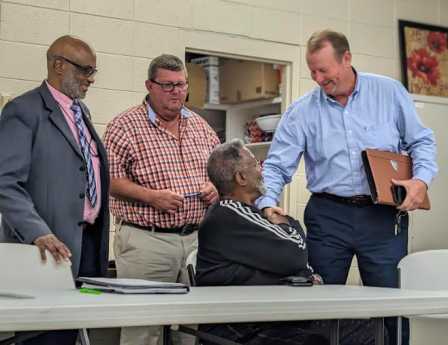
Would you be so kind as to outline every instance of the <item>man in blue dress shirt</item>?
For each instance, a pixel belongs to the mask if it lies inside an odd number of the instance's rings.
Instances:
[[[305,211],[310,265],[319,272],[327,284],[345,284],[353,256],[356,255],[363,284],[369,286],[398,287],[397,264],[407,254],[408,236],[408,215],[401,217],[401,232],[395,234],[395,222],[398,211],[413,211],[420,205],[431,182],[437,174],[438,169],[435,162],[436,146],[433,132],[421,123],[412,99],[401,83],[383,76],[357,72],[351,65],[351,55],[347,38],[341,33],[327,28],[314,33],[307,43],[306,59],[312,78],[319,86],[292,103],[279,123],[268,157],[264,164],[263,173],[268,189],[267,194],[258,200],[258,205],[268,217],[273,213],[284,185],[290,182],[297,169],[302,153],[306,162],[307,187],[312,193]],[[399,153],[404,149],[413,159],[413,179],[393,182],[406,188],[407,197],[399,208],[373,204],[360,153],[367,148]],[[386,320],[391,344],[395,344],[397,337],[395,317]],[[406,320],[403,329],[403,344],[408,344],[408,324]]]

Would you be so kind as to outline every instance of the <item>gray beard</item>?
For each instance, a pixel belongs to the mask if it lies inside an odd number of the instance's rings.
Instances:
[[[262,179],[257,183],[256,187],[259,192],[262,196],[266,194],[267,192],[267,188],[263,180]]]
[[[64,92],[65,95],[75,100],[76,99],[84,99],[86,95],[87,94],[81,95],[80,96],[79,88],[80,84],[76,81],[72,73],[71,73],[67,75],[65,79],[61,80],[61,87]]]

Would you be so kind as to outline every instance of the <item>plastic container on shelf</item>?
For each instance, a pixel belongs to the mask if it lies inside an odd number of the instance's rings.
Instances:
[[[281,117],[281,115],[277,114],[273,115],[267,115],[261,116],[255,119],[258,125],[263,131],[268,132],[275,132],[276,129]]]

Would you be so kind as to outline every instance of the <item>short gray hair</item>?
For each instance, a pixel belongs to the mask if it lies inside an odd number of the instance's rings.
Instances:
[[[307,49],[311,55],[323,48],[324,43],[330,43],[334,50],[336,60],[340,63],[344,55],[347,51],[350,52],[349,42],[345,35],[341,32],[330,28],[326,28],[315,31],[312,35],[307,42]]]
[[[156,78],[158,69],[163,69],[171,71],[184,71],[187,79],[187,72],[183,63],[182,60],[175,56],[174,55],[162,54],[151,61],[148,70],[148,80],[152,80]]]
[[[213,150],[208,160],[207,166],[207,170],[209,178],[212,183],[216,188],[220,196],[229,194],[236,188],[235,173],[241,168],[241,164],[244,157],[240,152],[244,145],[243,141],[239,139],[234,139],[222,145]]]

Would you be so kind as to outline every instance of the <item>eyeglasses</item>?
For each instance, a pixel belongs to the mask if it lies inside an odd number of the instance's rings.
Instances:
[[[251,167],[255,165],[256,166],[256,170],[261,171],[262,171],[261,161],[257,159],[255,159],[255,162],[244,167],[239,170],[241,170]]]
[[[53,55],[53,58],[62,60],[67,62],[78,68],[83,74],[86,77],[94,76],[97,72],[97,69],[94,68],[89,66],[82,66],[64,57],[57,55]]]
[[[175,84],[171,83],[164,83],[166,84],[160,83],[158,82],[153,79],[150,80],[150,81],[156,84],[161,86],[162,91],[166,92],[170,92],[174,90],[174,87],[177,87],[180,91],[184,91],[188,90],[189,86],[189,83],[179,83]]]

